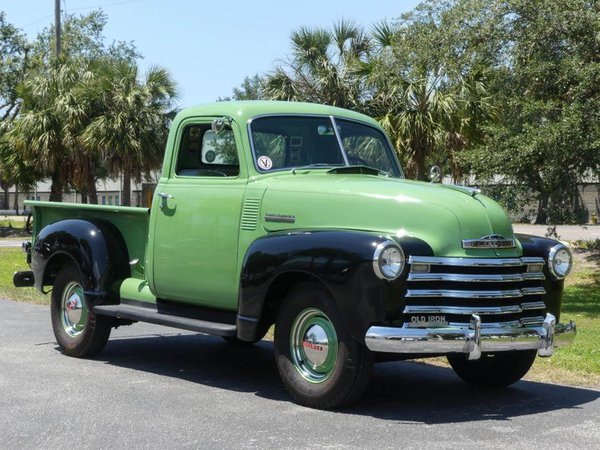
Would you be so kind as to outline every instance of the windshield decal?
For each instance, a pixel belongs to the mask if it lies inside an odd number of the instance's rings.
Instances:
[[[260,156],[257,161],[258,164],[261,169],[265,170],[269,170],[273,167],[273,163],[271,159],[269,157],[265,156]]]

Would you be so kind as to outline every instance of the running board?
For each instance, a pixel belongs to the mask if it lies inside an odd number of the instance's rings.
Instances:
[[[100,305],[93,308],[94,312],[100,315],[110,316],[120,318],[144,322],[173,327],[198,332],[222,336],[229,336],[233,337],[237,335],[237,330],[235,325],[213,322],[191,318],[171,315],[157,312],[155,308],[136,306],[124,304],[118,305]]]

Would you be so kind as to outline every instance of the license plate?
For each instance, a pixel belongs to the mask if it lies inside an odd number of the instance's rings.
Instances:
[[[409,327],[417,327],[421,328],[430,327],[444,327],[448,325],[445,315],[438,315],[418,316],[412,315],[408,324]]]

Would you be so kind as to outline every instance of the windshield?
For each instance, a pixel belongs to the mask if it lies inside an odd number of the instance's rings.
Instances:
[[[392,176],[401,177],[401,172],[392,150],[384,134],[376,128],[357,122],[327,117],[297,116],[273,116],[254,119],[250,126],[251,136],[256,168],[264,172],[299,167],[335,167],[361,165],[372,167]]]

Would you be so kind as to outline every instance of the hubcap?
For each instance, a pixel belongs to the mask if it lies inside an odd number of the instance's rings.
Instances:
[[[311,308],[301,312],[293,323],[290,338],[290,346],[292,362],[301,375],[309,382],[317,383],[325,381],[334,369],[337,358],[338,343],[335,329],[329,318],[318,309]]]
[[[71,281],[65,287],[61,299],[61,317],[64,330],[69,336],[74,337],[78,336],[83,331],[86,319],[87,319],[87,309],[84,302],[83,288],[77,282]]]

